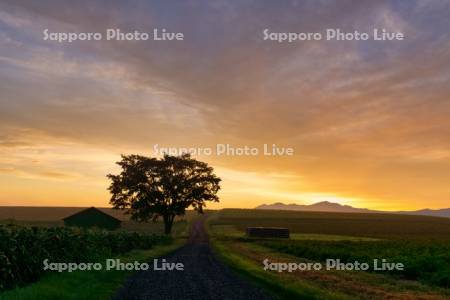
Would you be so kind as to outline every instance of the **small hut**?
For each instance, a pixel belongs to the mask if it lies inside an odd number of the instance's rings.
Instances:
[[[118,219],[94,207],[91,207],[78,212],[74,214],[63,219],[65,226],[72,226],[89,228],[90,227],[96,227],[105,229],[112,230],[119,228],[121,224],[121,220]]]

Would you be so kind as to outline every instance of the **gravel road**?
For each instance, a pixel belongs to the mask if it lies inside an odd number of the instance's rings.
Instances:
[[[199,220],[194,222],[191,228],[190,237],[187,244],[169,256],[163,257],[169,262],[180,262],[184,264],[184,271],[156,271],[152,270],[139,272],[130,277],[113,298],[114,300],[161,299],[234,299],[257,300],[273,299],[263,291],[249,282],[236,275],[221,262],[215,256],[208,241],[208,237],[204,227],[203,220]]]

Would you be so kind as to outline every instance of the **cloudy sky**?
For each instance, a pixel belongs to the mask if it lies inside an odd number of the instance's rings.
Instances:
[[[264,203],[278,202],[308,204],[319,201],[331,201],[355,206],[389,210],[449,207],[450,196],[450,1],[193,1],[37,1],[3,0],[0,4],[0,205],[108,206],[107,173],[119,171],[114,164],[122,153],[152,155],[155,144],[167,147],[215,147],[217,143],[261,148],[264,143],[294,148],[294,156],[198,156],[212,165],[223,180],[220,203],[211,207],[252,207]],[[43,29],[53,32],[104,32],[109,28],[148,32],[155,28],[184,33],[184,41],[80,41],[65,43],[43,40]],[[328,28],[338,28],[346,32],[371,32],[375,28],[404,33],[404,41],[306,41],[291,43],[264,41],[262,31],[267,28],[274,32],[323,32]]]

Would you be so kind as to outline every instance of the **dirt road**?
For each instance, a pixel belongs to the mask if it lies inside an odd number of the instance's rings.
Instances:
[[[260,300],[271,299],[267,294],[251,283],[246,281],[235,274],[215,257],[208,241],[208,237],[204,227],[203,220],[198,220],[193,223],[188,243],[183,247],[171,255],[164,257],[168,262],[180,262],[184,264],[184,271],[144,271],[137,273],[127,280],[113,299],[117,300],[158,299],[246,299],[244,300],[256,299]]]

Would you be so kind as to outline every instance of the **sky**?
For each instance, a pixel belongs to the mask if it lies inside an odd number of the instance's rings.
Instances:
[[[0,205],[47,206],[109,206],[108,174],[120,171],[115,164],[123,153],[155,156],[154,147],[176,147],[215,148],[217,144],[229,144],[234,147],[256,147],[261,151],[264,144],[294,149],[293,156],[255,156],[199,155],[194,157],[209,163],[223,180],[219,203],[207,206],[211,208],[240,207],[251,208],[260,204],[276,202],[306,204],[324,201],[383,210],[407,210],[450,207],[450,1],[305,1],[36,1],[2,0],[0,4]],[[338,28],[346,32],[371,32],[375,28],[383,28],[390,32],[402,32],[406,38],[401,41],[298,41],[292,44],[263,40],[263,30],[267,28],[274,32],[323,32],[328,28]],[[43,32],[103,32],[109,28],[118,28],[125,32],[137,30],[150,33],[155,28],[184,33],[184,41],[80,41],[60,43],[43,39]]]

